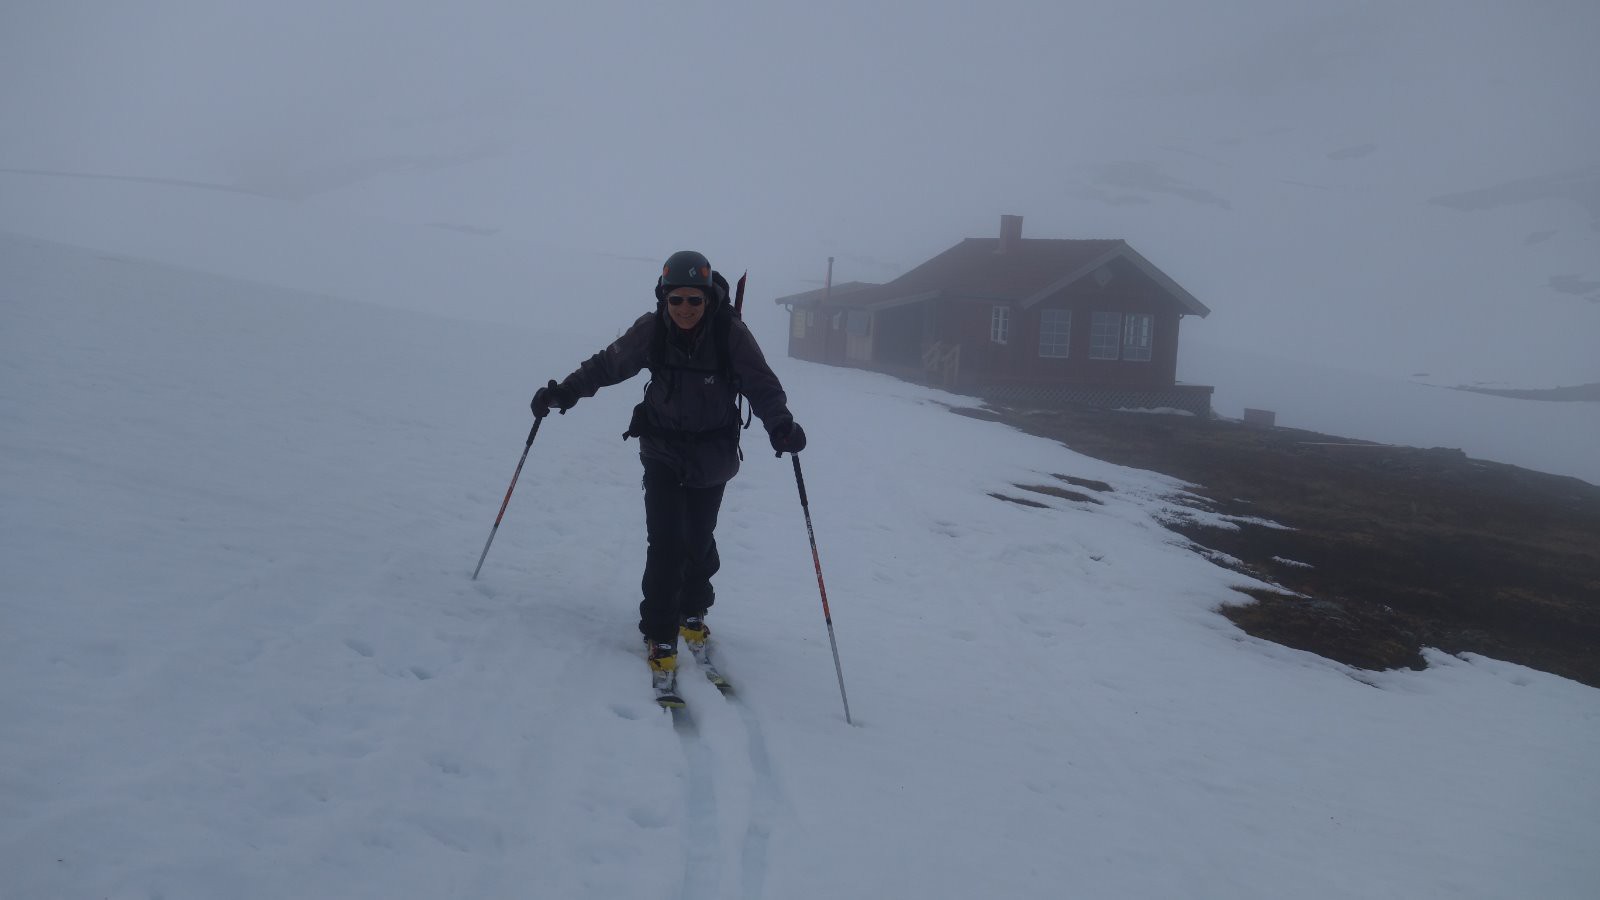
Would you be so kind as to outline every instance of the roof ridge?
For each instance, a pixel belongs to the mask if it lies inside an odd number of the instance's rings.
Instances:
[[[1025,237],[1014,239],[1021,242],[1048,243],[1124,242],[1126,242],[1126,238],[1099,237],[1095,238],[1051,238]],[[963,242],[978,241],[994,243],[1000,241],[999,237],[968,237],[963,239]]]

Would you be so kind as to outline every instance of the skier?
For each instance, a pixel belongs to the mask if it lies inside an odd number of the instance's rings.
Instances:
[[[737,473],[742,455],[738,446],[741,424],[736,398],[743,393],[777,453],[799,453],[806,445],[806,435],[788,410],[786,394],[750,331],[729,307],[726,281],[698,251],[680,251],[667,258],[655,288],[656,310],[640,317],[620,338],[585,361],[561,382],[551,381],[532,398],[532,413],[541,419],[554,409],[564,412],[604,387],[624,382],[648,367],[652,376],[624,437],[639,438],[647,538],[639,622],[658,699],[665,705],[682,705],[676,696],[677,645],[680,634],[716,682],[722,681],[709,664],[705,616],[715,600],[711,580],[721,566],[714,533],[726,483]]]

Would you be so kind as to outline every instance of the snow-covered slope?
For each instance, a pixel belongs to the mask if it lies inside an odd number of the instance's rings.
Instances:
[[[545,423],[479,581],[468,579],[526,435],[528,392],[599,345],[369,306],[14,236],[0,237],[0,888],[5,898],[1002,897],[1587,897],[1598,882],[1600,692],[1492,659],[1431,655],[1429,671],[1366,674],[1244,636],[1215,611],[1245,579],[1209,563],[1159,524],[1182,485],[946,411],[956,398],[884,378],[775,359],[813,446],[801,455],[856,728],[844,721],[792,473],[753,437],[724,507],[716,631],[739,693],[732,703],[690,681],[695,734],[679,734],[650,701],[633,625],[643,538],[636,459],[619,437],[638,385],[619,386]],[[1108,482],[1096,505],[1021,491],[1058,473]],[[990,492],[1033,497],[1046,509],[999,501]]]
[[[1239,419],[1246,407],[1274,410],[1277,424],[1364,440],[1413,446],[1459,448],[1471,457],[1513,464],[1534,470],[1576,477],[1600,485],[1600,403],[1546,401],[1510,398],[1452,390],[1445,383],[1390,378],[1214,344],[1209,339],[1190,337],[1184,339],[1181,366],[1185,380],[1215,386],[1213,410],[1220,415]]]

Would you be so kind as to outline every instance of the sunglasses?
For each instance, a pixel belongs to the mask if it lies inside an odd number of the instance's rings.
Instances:
[[[701,296],[696,295],[694,296],[669,296],[667,299],[671,305],[676,306],[686,302],[691,306],[698,307],[704,303],[705,298]]]

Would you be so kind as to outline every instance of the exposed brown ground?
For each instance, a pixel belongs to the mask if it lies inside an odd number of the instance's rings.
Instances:
[[[1421,667],[1423,645],[1512,661],[1600,687],[1600,488],[1579,480],[1469,458],[1457,450],[1391,447],[1287,428],[1261,428],[1181,416],[1132,414],[1083,409],[1042,412],[992,408],[976,415],[1059,441],[1085,455],[1181,478],[1220,513],[1266,518],[1288,529],[1245,524],[1238,530],[1176,525],[1192,542],[1237,557],[1250,573],[1306,597],[1259,591],[1222,611],[1246,632],[1364,668]],[[1055,485],[1090,498],[1096,485]]]

